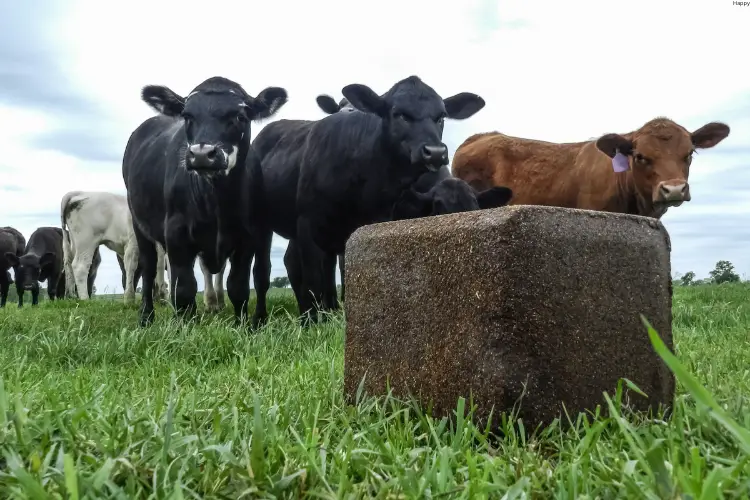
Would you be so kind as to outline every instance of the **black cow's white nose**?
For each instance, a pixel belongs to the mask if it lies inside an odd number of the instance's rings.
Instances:
[[[443,145],[436,146],[428,145],[424,145],[422,148],[422,156],[424,161],[429,164],[436,165],[434,164],[442,165],[447,164],[447,147]]]
[[[190,167],[195,168],[208,168],[214,165],[217,154],[217,148],[213,145],[195,144],[189,147],[188,156],[188,162]]]

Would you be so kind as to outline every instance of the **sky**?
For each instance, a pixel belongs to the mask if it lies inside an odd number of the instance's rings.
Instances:
[[[184,96],[207,77],[223,76],[237,81],[253,96],[269,85],[287,88],[290,101],[270,120],[253,124],[253,137],[268,123],[280,118],[317,119],[324,117],[314,98],[324,92],[340,100],[342,86],[364,82],[380,95],[401,78],[416,74],[445,98],[465,90],[483,96],[487,106],[467,121],[447,121],[444,135],[451,157],[461,142],[474,133],[496,130],[512,135],[561,142],[588,140],[609,132],[628,133],[656,116],[667,116],[692,131],[713,120],[730,124],[731,135],[712,150],[701,150],[692,163],[690,178],[692,201],[672,209],[661,219],[672,238],[672,274],[692,271],[704,278],[719,260],[731,260],[739,274],[750,279],[750,223],[750,79],[746,74],[747,28],[750,23],[750,7],[733,5],[732,0],[631,1],[627,2],[522,0],[384,0],[360,6],[341,0],[210,1],[154,0],[26,0],[5,8],[0,25],[0,226],[11,225],[28,237],[39,226],[60,225],[59,200],[70,190],[95,190],[126,194],[121,173],[122,154],[130,133],[154,112],[139,98],[140,89],[147,84],[163,84]],[[121,292],[121,276],[114,253],[102,246],[102,262],[95,285],[101,294]],[[287,275],[282,261],[287,241],[275,235],[272,254],[272,277]],[[203,290],[203,278],[196,263],[197,286]]]

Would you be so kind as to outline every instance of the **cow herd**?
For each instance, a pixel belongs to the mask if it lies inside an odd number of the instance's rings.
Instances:
[[[346,241],[355,230],[366,224],[521,204],[534,204],[625,213],[661,218],[668,208],[690,200],[688,173],[694,151],[713,147],[729,135],[729,126],[713,121],[692,132],[666,118],[655,118],[636,130],[576,143],[553,143],[490,132],[470,136],[456,151],[449,170],[449,151],[442,138],[446,119],[465,120],[486,105],[480,95],[464,92],[445,98],[415,75],[399,81],[381,96],[362,83],[344,86],[340,103],[327,95],[317,96],[318,107],[329,116],[316,120],[281,119],[267,124],[251,142],[251,122],[270,118],[289,100],[285,88],[268,87],[253,98],[238,83],[218,76],[203,81],[184,98],[165,86],[148,85],[142,89],[141,99],[159,113],[143,122],[132,133],[124,150],[122,172],[127,195],[76,191],[64,194],[61,204],[61,227],[39,227],[27,240],[12,227],[0,228],[0,297],[5,306],[13,267],[20,308],[25,290],[32,291],[32,304],[38,304],[39,282],[47,280],[49,299],[66,296],[90,298],[103,244],[115,252],[123,274],[124,302],[133,302],[137,280],[142,279],[141,326],[154,320],[154,302],[168,297],[164,274],[168,269],[172,305],[177,315],[190,317],[195,313],[197,285],[193,270],[197,258],[205,280],[204,302],[208,310],[219,310],[224,304],[223,274],[228,260],[230,266],[226,289],[237,322],[260,326],[267,318],[266,296],[270,285],[272,234],[290,240],[283,260],[305,325],[318,320],[318,312],[340,308],[335,279],[337,262],[344,282]],[[248,319],[251,264],[257,300],[252,318]]]

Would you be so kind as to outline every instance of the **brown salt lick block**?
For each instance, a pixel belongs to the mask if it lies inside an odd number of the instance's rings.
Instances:
[[[363,226],[352,235],[346,246],[346,299],[345,394],[351,403],[365,374],[364,390],[370,395],[384,395],[388,379],[395,396],[416,396],[425,409],[432,402],[434,416],[451,416],[461,396],[478,406],[475,418],[484,425],[493,406],[493,426],[499,422],[499,412],[510,411],[527,386],[519,407],[525,425],[547,424],[559,416],[566,423],[565,410],[575,422],[578,412],[595,409],[599,403],[606,414],[604,391],[614,396],[619,378],[628,378],[648,395],[648,399],[628,390],[629,405],[636,410],[656,409],[659,403],[671,408],[675,389],[675,378],[653,349],[639,315],[644,314],[672,350],[672,290],[670,266],[671,242],[664,226],[655,218],[542,206],[516,206]]]

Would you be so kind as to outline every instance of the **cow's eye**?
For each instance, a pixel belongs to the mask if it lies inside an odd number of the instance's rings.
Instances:
[[[649,163],[649,161],[646,157],[639,153],[636,153],[634,156],[635,161],[641,165],[645,165]]]

